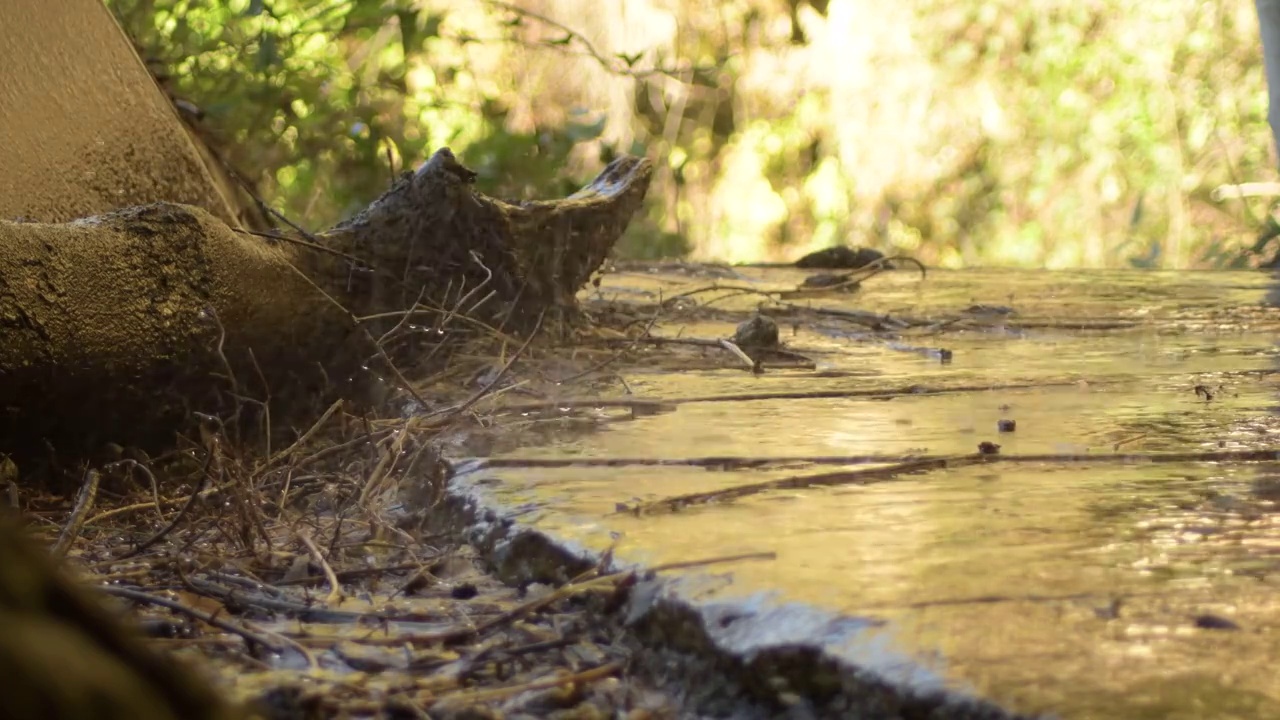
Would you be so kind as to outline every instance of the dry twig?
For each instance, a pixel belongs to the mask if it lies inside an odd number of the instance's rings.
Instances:
[[[62,556],[66,554],[83,528],[88,513],[94,505],[97,495],[100,477],[98,471],[89,468],[85,473],[80,491],[77,496],[73,509],[51,552],[56,556]]]

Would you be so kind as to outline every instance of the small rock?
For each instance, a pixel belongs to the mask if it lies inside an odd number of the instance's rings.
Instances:
[[[770,317],[762,315],[757,315],[738,325],[732,338],[732,342],[742,348],[776,348],[779,343],[779,330],[775,321]]]
[[[1001,446],[998,444],[988,441],[984,441],[978,444],[978,453],[985,455],[993,455],[999,453]]]
[[[1110,620],[1119,619],[1123,602],[1120,598],[1113,598],[1108,605],[1101,607],[1095,607],[1094,612],[1095,616],[1103,620]]]
[[[139,622],[138,629],[145,637],[163,639],[187,639],[195,637],[197,633],[193,627],[189,624],[166,618],[148,618]]]
[[[1012,419],[999,419],[997,423],[998,431],[1002,433],[1010,433],[1016,431],[1016,421]]]
[[[1242,630],[1240,626],[1232,620],[1219,616],[1211,614],[1203,614],[1193,617],[1195,627],[1202,629],[1217,630],[1230,630],[1235,631]]]
[[[845,246],[834,246],[806,254],[795,263],[796,268],[807,269],[858,269],[884,258],[883,253],[869,248],[852,248]]]
[[[1268,475],[1254,480],[1251,490],[1253,496],[1260,500],[1280,503],[1280,476]]]

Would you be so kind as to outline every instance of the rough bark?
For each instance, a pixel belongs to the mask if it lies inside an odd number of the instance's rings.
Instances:
[[[219,188],[195,143],[184,131],[173,106],[163,94],[101,0],[5,0],[0,5],[0,164],[0,218],[22,217],[45,222],[59,222],[157,201],[179,202],[202,207],[227,222],[235,222],[237,200],[231,188]]]
[[[424,285],[430,298],[460,297],[482,283],[496,294],[485,313],[490,321],[526,323],[547,308],[572,306],[574,295],[606,257],[640,203],[647,188],[650,169],[646,160],[627,156],[609,165],[593,182],[568,198],[553,201],[505,202],[475,195],[469,188],[476,175],[460,164],[449,150],[441,150],[415,173],[405,173],[394,187],[357,216],[325,234],[325,242],[333,250],[362,259],[382,272],[352,275],[346,262],[326,263],[330,284],[354,283],[358,286],[350,293],[364,314],[374,314],[381,308],[401,308],[410,305]]]
[[[1269,106],[1268,119],[1272,130],[1275,149],[1280,154],[1280,0],[1255,0],[1259,22],[1263,53],[1265,73],[1267,81]]]
[[[370,379],[361,369],[380,356],[370,340],[400,320],[395,315],[363,324],[355,318],[405,311],[419,301],[421,308],[454,309],[462,297],[475,317],[513,332],[529,331],[537,316],[572,307],[574,294],[600,264],[642,201],[651,173],[648,161],[628,156],[613,162],[594,182],[566,200],[513,203],[488,198],[472,189],[474,175],[443,149],[415,173],[408,173],[358,217],[318,236],[266,239],[234,231],[203,209],[163,202],[64,224],[0,222],[0,452],[28,458],[44,454],[50,444],[58,453],[82,453],[108,442],[147,449],[173,443],[173,433],[191,426],[194,413],[226,413],[229,397],[270,398],[274,426],[300,421],[338,395],[360,396]]]

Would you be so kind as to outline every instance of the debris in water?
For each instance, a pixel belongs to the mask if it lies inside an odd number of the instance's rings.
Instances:
[[[878,261],[884,259],[883,253],[869,248],[852,248],[845,246],[833,246],[810,253],[797,260],[794,267],[805,269],[857,269]]]
[[[962,311],[967,314],[979,315],[1002,316],[1015,315],[1016,311],[1009,307],[992,305],[974,304]]]
[[[1241,630],[1241,626],[1229,619],[1217,615],[1209,614],[1202,614],[1193,617],[1195,627],[1202,629],[1217,630],[1229,630],[1236,631]]]
[[[463,583],[452,588],[450,595],[453,599],[462,600],[468,600],[478,596],[478,590],[475,584],[471,583]]]
[[[778,347],[779,342],[779,331],[776,322],[768,316],[758,314],[738,325],[731,340],[736,345],[742,348],[770,349]]]
[[[1106,606],[1094,608],[1095,616],[1103,620],[1113,620],[1119,618],[1123,603],[1121,598],[1113,598]]]
[[[852,280],[852,273],[819,273],[806,277],[802,283],[801,288],[837,288],[847,291],[858,290],[859,282]]]

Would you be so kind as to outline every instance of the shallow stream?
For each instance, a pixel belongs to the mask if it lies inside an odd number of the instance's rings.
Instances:
[[[1021,711],[1079,719],[1280,718],[1280,462],[1241,460],[1247,450],[1279,450],[1280,317],[1272,278],[1260,273],[1048,272],[965,271],[879,276],[860,291],[791,302],[939,321],[932,330],[879,336],[841,319],[783,326],[783,343],[817,361],[818,369],[772,369],[758,376],[737,367],[685,370],[623,364],[617,369],[635,398],[677,400],[671,409],[583,429],[579,422],[539,433],[537,443],[492,455],[513,467],[486,468],[465,478],[555,536],[601,550],[616,541],[617,556],[654,564],[758,551],[775,551],[777,560],[726,565],[718,596],[771,592],[778,598],[883,621],[848,655],[883,673],[918,682],[938,681]],[[909,457],[972,454],[983,440],[1000,444],[1001,456],[1046,456],[1038,461],[985,463],[832,486],[779,490],[638,517],[618,509],[675,496],[806,474],[860,469]],[[638,302],[717,282],[771,289],[794,286],[805,276],[794,270],[739,270],[736,278],[715,280],[676,273],[626,272],[608,276],[601,290],[605,297]],[[655,335],[715,338],[733,334],[732,321],[658,322]],[[768,464],[653,465],[641,461],[707,458],[773,458]],[[636,460],[611,466],[519,467],[519,460]],[[715,306],[746,311],[760,298],[737,295]],[[1001,418],[1017,422],[1014,432],[999,432]]]

